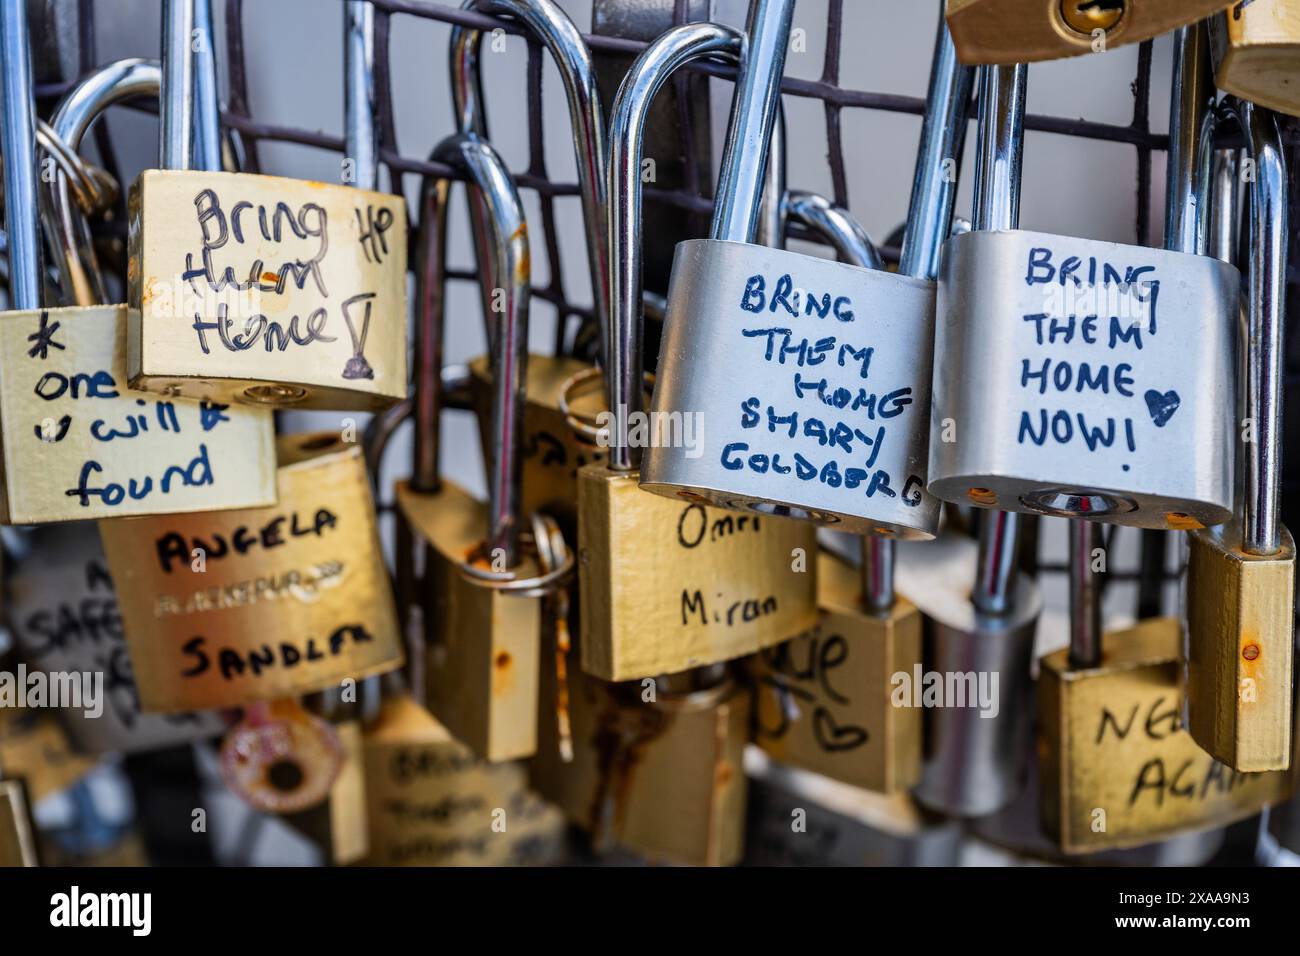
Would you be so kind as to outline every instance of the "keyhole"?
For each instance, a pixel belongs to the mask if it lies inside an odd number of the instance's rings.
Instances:
[[[302,768],[296,761],[284,759],[276,762],[269,767],[267,773],[267,779],[271,786],[282,792],[292,792],[301,786],[304,780],[304,774]]]
[[[1070,28],[1086,36],[1091,36],[1094,30],[1099,29],[1108,32],[1115,28],[1124,17],[1127,7],[1127,0],[1062,0],[1061,9],[1062,18]]]

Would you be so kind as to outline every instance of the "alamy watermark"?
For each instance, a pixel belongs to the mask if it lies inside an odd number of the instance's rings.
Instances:
[[[103,714],[104,694],[104,675],[102,671],[88,671],[78,672],[29,670],[25,664],[19,662],[16,672],[0,671],[0,707],[39,709],[43,708],[82,709],[88,718],[98,718]]]

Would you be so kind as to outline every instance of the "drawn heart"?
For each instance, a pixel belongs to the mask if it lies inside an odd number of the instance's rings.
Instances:
[[[1177,392],[1172,390],[1163,393],[1153,390],[1147,390],[1144,394],[1145,401],[1154,424],[1158,427],[1163,427],[1170,419],[1180,406],[1181,400]]]
[[[865,744],[869,738],[866,729],[855,726],[839,726],[827,709],[820,707],[814,711],[813,731],[817,743],[825,752],[835,752],[851,750]]]

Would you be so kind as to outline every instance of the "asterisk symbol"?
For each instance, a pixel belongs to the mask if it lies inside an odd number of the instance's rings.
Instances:
[[[53,335],[60,327],[60,322],[56,321],[50,325],[47,311],[42,311],[40,315],[40,325],[37,331],[27,337],[27,341],[36,341],[28,353],[29,357],[39,357],[43,360],[48,359],[48,351],[51,346],[63,351],[66,346],[53,340]]]

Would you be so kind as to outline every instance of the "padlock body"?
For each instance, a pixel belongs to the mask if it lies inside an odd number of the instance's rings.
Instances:
[[[641,487],[658,494],[768,515],[783,515],[832,526],[847,532],[924,539],[936,534],[939,503],[925,493],[928,402],[935,288],[931,282],[768,248],[722,241],[692,240],[678,245],[669,294],[662,349],[649,418],[639,422],[628,417],[631,444],[645,444]]]
[[[114,581],[143,710],[164,712],[236,706],[327,689],[348,678],[356,681],[400,667],[403,657],[389,577],[382,556],[369,481],[360,447],[342,440],[338,432],[288,435],[278,440],[278,504],[270,508],[101,522],[100,531]]]
[[[1187,664],[1188,730],[1195,741],[1212,756],[1234,770],[1249,772],[1288,769],[1291,758],[1295,564],[1295,545],[1287,529],[1280,527],[1281,549],[1267,558],[1248,554],[1240,549],[1240,535],[1233,524],[1190,534],[1187,592],[1188,651]]]
[[[1201,750],[1180,723],[1184,692],[1180,682],[1182,633],[1177,618],[1145,620],[1132,629],[1106,636],[1101,667],[1071,671],[1066,648],[1041,658],[1038,696],[1041,808],[1044,827],[1066,853],[1086,853],[1108,848],[1135,846],[1210,827],[1222,827],[1286,798],[1290,785],[1285,773],[1242,774],[1226,767]]]
[[[7,619],[28,666],[51,675],[90,675],[103,682],[100,704],[93,709],[66,707],[59,714],[77,750],[95,754],[144,752],[221,734],[226,724],[215,711],[151,714],[141,711],[117,599],[96,525],[89,523],[75,523],[32,529],[29,552],[22,557],[8,583]]]
[[[774,759],[871,791],[891,793],[911,787],[920,775],[922,711],[897,695],[900,685],[896,674],[910,680],[921,665],[921,618],[919,610],[905,598],[898,599],[889,615],[875,615],[862,609],[857,571],[825,551],[818,555],[818,590],[820,618],[816,632],[761,651],[753,660],[756,687],[756,743]]]
[[[1216,63],[1216,85],[1226,91],[1270,109],[1300,117],[1300,0],[1256,0],[1248,4],[1236,4],[1214,22],[1211,37]]]
[[[409,696],[385,701],[378,722],[365,734],[365,774],[370,853],[367,863],[380,866],[477,866],[538,865],[558,860],[563,836],[562,814],[528,790],[525,769],[518,763],[491,763],[481,760]]]
[[[678,672],[747,655],[811,629],[816,623],[816,543],[813,525],[772,516],[735,514],[695,503],[671,500],[642,491],[635,472],[616,472],[594,464],[579,471],[579,566],[582,666],[589,674],[616,681]]]
[[[1040,61],[1105,51],[1158,36],[1184,24],[1195,22],[1229,6],[1225,0],[1127,0],[1121,3],[1100,4],[1086,0],[947,0],[946,20],[961,61],[968,64],[1009,64]]]
[[[128,368],[131,387],[173,396],[300,408],[379,410],[405,397],[407,381],[406,215],[402,197],[343,186],[276,177],[213,172],[145,170],[133,185],[129,199]]]
[[[426,584],[434,600],[430,619],[425,622],[428,644],[426,652],[426,704],[432,714],[458,739],[489,761],[515,760],[532,754],[536,747],[537,682],[541,620],[541,598],[514,594],[470,578],[463,569],[483,542],[488,522],[486,505],[446,479],[437,494],[417,494],[405,483],[397,485],[397,502],[405,518],[431,549]],[[541,574],[534,557],[522,556],[514,574],[522,580]]]
[[[273,431],[270,413],[259,409],[222,407],[206,402],[167,399],[127,390],[127,307],[120,305],[0,313],[0,431],[3,435],[3,520],[10,525],[260,506],[274,503]]]
[[[946,244],[938,297],[929,470],[931,493],[956,504],[1084,518],[1154,529],[1189,530],[1224,522],[1231,516],[1234,433],[1234,379],[1239,276],[1234,267],[1214,259],[1147,248],[1021,231],[975,232],[955,237]]]
[[[558,730],[558,684],[555,666],[542,669],[538,752],[528,765],[531,785],[543,798],[557,805],[569,821],[592,834],[598,849],[619,845],[653,861],[699,866],[727,866],[739,861],[743,848],[745,813],[744,751],[749,734],[751,695],[728,678],[718,687],[673,699],[656,691],[654,704],[647,701],[650,690],[640,682],[622,685],[605,682],[579,670],[576,651],[569,655],[567,671],[567,706],[572,743],[572,761],[562,759]],[[554,660],[554,632],[543,639],[544,659]]]
[[[588,464],[600,464],[607,460],[606,450],[581,438],[566,420],[561,404],[563,395],[577,376],[592,372],[592,367],[577,359],[530,353],[528,361],[520,494],[520,513],[530,514],[540,511],[555,518],[569,534],[577,527],[577,471]],[[478,357],[470,363],[472,393],[481,439],[486,453],[490,439],[491,380],[486,357]],[[571,398],[570,411],[585,418],[592,418],[605,408],[604,395],[586,391]]]
[[[30,806],[24,784],[18,779],[0,779],[0,868],[38,866],[36,833],[31,817]]]

